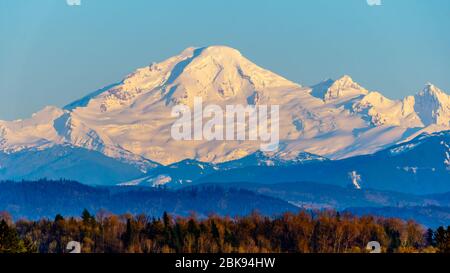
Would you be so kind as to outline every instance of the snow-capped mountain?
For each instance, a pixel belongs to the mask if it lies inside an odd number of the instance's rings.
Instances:
[[[427,86],[419,93],[414,97],[415,104],[414,105],[414,109],[417,114],[424,125],[426,126],[434,124],[439,125],[446,127],[450,126],[450,97],[445,93],[441,90],[435,86],[431,84],[427,84]]]
[[[54,145],[44,148],[29,148],[13,153],[6,153],[0,152],[0,181],[7,180],[13,180],[17,181],[26,180],[38,180],[43,178],[52,179],[72,179],[86,184],[95,185],[114,185],[124,181],[132,180],[142,176],[142,170],[137,166],[120,161],[106,156],[102,153],[70,145]]]
[[[153,169],[141,177],[132,180],[119,183],[122,186],[152,186],[150,187],[167,186],[174,188],[189,185],[194,181],[199,178],[221,170],[220,166],[213,163],[208,163],[190,159],[186,159],[166,166],[162,166]]]
[[[145,173],[161,164],[167,165],[189,159],[217,164],[241,159],[254,154],[260,150],[260,143],[256,141],[176,141],[171,136],[171,127],[176,119],[171,114],[172,106],[182,103],[192,107],[194,97],[202,97],[204,105],[215,104],[224,108],[228,105],[280,105],[280,148],[271,160],[279,161],[295,159],[301,152],[331,159],[339,159],[364,154],[370,154],[396,143],[411,139],[423,132],[434,132],[450,129],[450,96],[429,83],[419,94],[398,101],[388,99],[380,93],[367,90],[346,76],[334,81],[329,80],[312,87],[304,87],[258,66],[247,59],[237,50],[222,45],[202,48],[188,48],[178,55],[135,71],[117,83],[96,91],[62,109],[55,107],[47,107],[26,120],[0,121],[0,151],[10,155],[28,149],[46,149],[55,145],[68,145],[98,152],[127,164],[132,164]]]
[[[385,97],[381,94],[377,92],[371,92],[364,96],[360,101],[353,105],[353,111],[366,114],[374,126],[386,125],[412,127],[424,127],[434,125],[439,127],[448,128],[450,125],[450,105],[449,96],[432,84],[427,84],[424,89],[414,96],[409,96],[401,101],[393,101]]]
[[[294,156],[290,155],[289,157],[282,153],[270,153],[258,151],[257,152],[236,160],[226,162],[219,164],[220,170],[226,170],[245,167],[252,166],[265,166],[269,167],[274,166],[290,166],[294,165],[305,164],[313,162],[324,161],[329,160],[326,158],[305,152],[301,152]]]

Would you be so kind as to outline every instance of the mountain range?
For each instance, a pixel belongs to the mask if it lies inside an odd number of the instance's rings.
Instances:
[[[138,69],[117,83],[96,91],[62,108],[48,106],[28,119],[12,121],[0,121],[0,151],[9,155],[26,151],[41,151],[58,145],[81,148],[101,153],[108,157],[136,167],[145,173],[158,165],[167,165],[189,159],[213,163],[221,163],[239,159],[257,152],[260,146],[257,141],[178,141],[171,138],[170,129],[175,120],[171,115],[172,107],[181,103],[192,107],[194,97],[202,97],[204,104],[229,105],[280,105],[280,147],[276,156],[289,160],[297,157],[299,153],[305,152],[330,159],[341,159],[364,154],[370,154],[390,146],[413,138],[425,132],[430,133],[450,129],[450,96],[432,84],[428,84],[419,92],[402,100],[390,100],[378,92],[367,90],[347,76],[334,80],[328,80],[311,87],[302,86],[258,66],[247,59],[237,50],[222,45],[202,48],[188,48],[180,54],[158,63]]]
[[[395,145],[372,154],[352,157],[338,160],[312,161],[302,164],[293,164],[286,166],[280,166],[264,167],[255,165],[209,173],[197,179],[195,183],[219,183],[250,182],[267,184],[306,181],[311,181],[344,187],[350,186],[359,189],[372,189],[417,194],[429,194],[450,192],[450,130],[431,134],[423,134],[410,141]]]
[[[0,180],[70,179],[92,186],[136,186],[169,187],[182,196],[179,202],[188,202],[182,188],[188,186],[196,187],[220,183],[222,188],[249,190],[256,195],[234,194],[232,202],[236,202],[238,196],[261,204],[268,200],[281,200],[280,208],[325,208],[348,209],[358,213],[383,208],[379,213],[390,214],[394,212],[410,215],[412,211],[424,213],[423,207],[435,206],[447,211],[450,204],[432,195],[446,196],[450,190],[450,96],[429,82],[415,94],[400,100],[389,99],[377,91],[369,91],[347,75],[335,80],[329,79],[312,86],[302,86],[253,63],[232,47],[212,46],[201,48],[188,48],[178,55],[136,70],[121,80],[94,92],[62,108],[48,106],[24,120],[0,121]],[[182,103],[192,108],[196,97],[201,97],[204,105],[215,104],[225,109],[226,105],[280,105],[280,142],[278,151],[264,152],[260,150],[260,142],[247,140],[223,141],[192,140],[188,141],[175,140],[171,135],[171,126],[177,119],[171,115],[173,107]],[[424,218],[429,222],[437,223],[435,218]],[[114,207],[108,198],[103,204]],[[17,194],[17,188],[7,188]]]

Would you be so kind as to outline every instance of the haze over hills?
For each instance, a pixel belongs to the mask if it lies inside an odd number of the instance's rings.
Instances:
[[[295,183],[261,184],[245,183],[221,185],[197,185],[175,190],[171,189],[143,187],[125,187],[109,186],[93,187],[71,181],[57,181],[39,180],[41,181],[0,182],[0,211],[7,211],[16,219],[38,220],[44,218],[52,219],[59,214],[65,217],[77,217],[84,208],[93,213],[107,214],[109,213],[142,215],[143,212],[150,217],[160,218],[165,211],[176,216],[190,216],[194,212],[198,217],[203,218],[211,214],[231,217],[248,215],[256,211],[266,216],[275,217],[287,212],[296,213],[305,209],[312,214],[318,209],[334,209],[338,211],[350,211],[357,214],[400,218],[406,220],[412,219],[426,226],[435,228],[441,225],[448,225],[450,219],[449,194],[423,196],[371,190],[361,190],[308,182]]]
[[[280,148],[275,154],[265,154],[269,158],[264,162],[303,162],[299,158],[306,154],[319,158],[335,160],[373,153],[404,141],[410,140],[424,132],[431,133],[450,129],[450,96],[430,83],[415,95],[397,101],[386,98],[381,93],[367,90],[348,76],[335,80],[328,80],[312,87],[305,87],[290,81],[251,62],[234,49],[222,46],[213,46],[202,48],[188,48],[180,54],[163,61],[137,70],[121,81],[99,90],[62,108],[48,106],[27,120],[0,121],[0,149],[2,156],[7,158],[0,167],[0,178],[27,178],[50,173],[41,171],[46,166],[30,164],[18,171],[12,167],[19,153],[45,154],[49,162],[59,161],[59,154],[45,152],[58,146],[66,149],[82,149],[83,153],[96,152],[133,170],[119,180],[125,182],[138,179],[161,165],[169,165],[188,159],[196,160],[214,165],[232,161],[235,166],[245,167],[247,159],[259,153],[260,143],[256,141],[178,141],[171,138],[170,129],[176,118],[170,116],[172,107],[180,103],[192,106],[195,97],[202,97],[204,104],[216,104],[224,108],[231,104],[254,105],[280,105]],[[113,183],[108,176],[101,173],[95,180]],[[67,166],[81,172],[80,166],[66,159]],[[134,169],[139,170],[139,175],[135,174]]]
[[[194,212],[200,217],[205,217],[213,213],[217,215],[226,216],[247,215],[257,210],[265,215],[276,215],[286,212],[297,212],[299,208],[280,199],[263,195],[242,189],[228,189],[215,186],[202,186],[176,190],[167,190],[158,188],[126,187],[93,187],[70,181],[52,181],[43,180],[30,182],[0,182],[0,211],[8,211],[17,219],[26,218],[30,219],[53,218],[58,214],[75,217],[85,208],[94,213],[101,210],[119,214],[131,213],[136,214],[145,214],[151,217],[159,218],[166,212],[178,216],[189,216]]]

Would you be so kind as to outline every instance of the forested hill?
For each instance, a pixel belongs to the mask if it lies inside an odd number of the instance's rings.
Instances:
[[[16,218],[38,219],[43,217],[52,218],[58,214],[66,216],[77,216],[85,208],[94,213],[102,209],[117,214],[127,213],[138,214],[142,213],[151,216],[160,217],[165,211],[175,215],[186,216],[194,212],[200,216],[206,216],[213,213],[224,216],[230,216],[247,215],[256,210],[265,215],[274,215],[289,211],[294,213],[300,209],[285,201],[272,197],[265,196],[251,191],[242,189],[224,188],[212,185],[192,187],[176,190],[169,190],[164,188],[134,187],[91,187],[72,181],[63,180],[57,181],[40,180],[35,182],[14,182],[10,181],[0,182],[0,211],[6,211]]]

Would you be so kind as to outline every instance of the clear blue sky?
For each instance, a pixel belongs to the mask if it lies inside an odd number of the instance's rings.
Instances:
[[[46,105],[63,106],[105,85],[116,82],[135,69],[177,54],[187,47],[221,44],[236,48],[254,62],[303,85],[312,85],[323,79],[348,74],[370,90],[379,90],[391,98],[399,98],[419,91],[428,80],[450,93],[450,0],[382,0],[382,6],[369,6],[365,0],[306,0],[278,1],[248,0],[240,1],[196,0],[162,1],[134,0],[82,0],[82,5],[78,7],[67,6],[66,0],[0,0],[0,119],[24,118]]]

